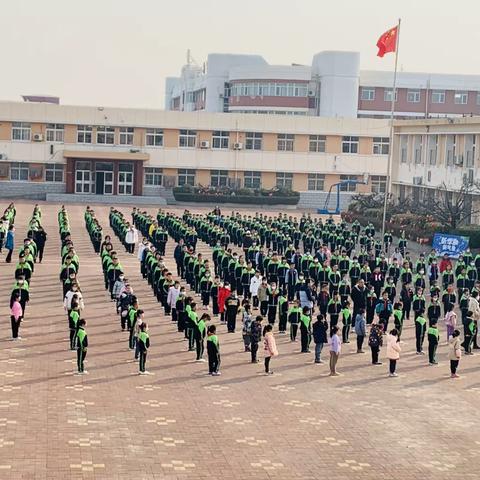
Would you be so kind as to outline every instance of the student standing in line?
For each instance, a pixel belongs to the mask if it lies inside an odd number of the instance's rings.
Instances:
[[[323,314],[318,314],[312,328],[313,332],[313,337],[315,345],[315,356],[314,363],[319,364],[324,363],[321,359],[321,354],[323,347],[327,342],[328,323]]]
[[[251,326],[251,332],[250,336],[251,344],[250,342],[251,356],[251,363],[258,363],[257,355],[259,343],[262,337],[262,323],[263,317],[259,314],[255,319]]]
[[[475,322],[473,318],[473,313],[470,309],[467,313],[465,324],[465,332],[463,346],[465,350],[465,355],[473,355],[472,349],[473,339],[476,334],[476,326]]]
[[[400,357],[401,348],[400,345],[400,341],[398,336],[398,332],[396,329],[392,329],[389,334],[387,341],[387,357],[389,360],[389,377],[397,377],[396,369],[397,363]]]
[[[18,335],[20,326],[23,316],[23,311],[22,307],[20,303],[20,295],[16,294],[13,300],[11,307],[11,322],[12,336],[12,340],[18,340],[22,338]]]
[[[338,326],[334,326],[331,328],[330,351],[330,376],[339,376],[340,374],[336,371],[336,367],[341,351],[341,340],[338,334],[339,329]]]
[[[204,341],[206,330],[206,322],[210,322],[210,317],[208,313],[204,313],[196,323],[194,326],[194,337],[196,349],[196,362],[205,362],[205,359],[203,358],[204,348]]]
[[[418,318],[415,318],[415,324],[416,346],[416,355],[424,355],[423,348],[423,344],[425,335],[426,327],[426,320],[424,317],[424,312],[420,310]]]
[[[150,373],[146,369],[146,362],[148,349],[150,348],[150,343],[148,331],[148,326],[143,320],[139,327],[139,331],[137,341],[139,356],[138,355],[139,361],[139,375],[147,375]]]
[[[11,224],[8,229],[7,235],[6,238],[5,247],[8,251],[8,253],[6,257],[6,263],[11,263],[12,255],[14,248],[15,228],[13,224]]]
[[[88,373],[84,368],[84,362],[87,354],[88,344],[88,338],[87,333],[85,329],[86,325],[86,319],[80,319],[78,323],[79,327],[77,333],[77,366],[79,375],[88,374]]]
[[[270,364],[271,358],[278,355],[278,351],[276,345],[275,339],[273,333],[273,327],[270,323],[264,327],[263,334],[264,338],[265,364],[265,374],[270,375],[274,373],[274,372],[270,370]]]
[[[209,325],[207,332],[207,351],[209,367],[209,374],[215,376],[221,375],[221,372],[219,371],[220,365],[220,351],[219,342],[218,338],[216,334],[216,325]]]
[[[357,353],[364,353],[363,348],[363,344],[366,334],[366,317],[364,308],[360,308],[356,316],[355,321],[355,328],[357,347]]]
[[[374,323],[376,324],[372,324],[371,328],[368,342],[371,349],[372,361],[372,365],[379,365],[383,364],[379,361],[379,356],[380,348],[383,343],[382,333],[383,335],[383,325]]]
[[[436,353],[440,337],[437,325],[437,321],[434,319],[431,325],[427,331],[428,345],[429,361],[429,365],[434,365],[438,364],[436,357]]]
[[[455,329],[452,334],[449,340],[449,354],[450,366],[451,378],[459,378],[457,371],[459,363],[461,357],[461,353],[460,330]]]

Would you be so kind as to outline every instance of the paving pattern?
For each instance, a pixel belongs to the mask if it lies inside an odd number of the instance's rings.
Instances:
[[[328,364],[313,364],[313,355],[299,354],[299,343],[291,343],[286,336],[276,336],[280,355],[272,361],[275,375],[262,376],[262,366],[249,363],[249,354],[244,352],[240,332],[228,335],[224,326],[218,326],[222,358],[222,377],[207,376],[207,364],[197,363],[169,318],[165,317],[145,282],[141,279],[137,257],[123,251],[116,237],[112,239],[150,325],[151,347],[147,367],[153,376],[139,376],[113,306],[104,290],[100,261],[94,253],[83,223],[84,206],[67,205],[72,225],[72,235],[81,263],[79,277],[84,295],[90,345],[86,363],[89,375],[75,376],[75,358],[68,345],[68,327],[62,304],[57,216],[59,205],[42,205],[43,223],[49,235],[44,263],[36,265],[26,319],[21,328],[22,341],[11,342],[8,303],[15,265],[0,260],[0,319],[3,327],[0,334],[0,480],[87,479],[105,480],[264,479],[294,480],[301,479],[479,479],[480,473],[479,395],[480,391],[480,355],[462,358],[458,380],[450,380],[444,343],[439,348],[440,366],[428,367],[426,358],[414,355],[413,327],[406,325],[398,378],[388,378],[386,363],[381,367],[371,367],[369,355],[356,355],[354,342],[345,346],[339,362],[340,377],[328,378]],[[34,204],[17,203],[17,246],[22,239]],[[95,207],[106,234],[111,232],[108,226],[108,207]],[[173,241],[167,245],[167,264],[173,268]],[[202,244],[199,249],[208,256],[209,248]]]

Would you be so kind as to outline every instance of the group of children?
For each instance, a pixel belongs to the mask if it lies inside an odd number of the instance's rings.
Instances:
[[[150,348],[150,339],[148,331],[148,325],[145,320],[145,315],[143,310],[139,308],[139,301],[127,279],[117,254],[113,247],[110,236],[105,236],[101,245],[97,247],[98,232],[102,232],[102,228],[97,219],[93,209],[87,207],[85,213],[85,224],[95,250],[100,256],[104,276],[105,290],[109,290],[110,298],[115,304],[116,311],[119,316],[122,331],[128,331],[128,348],[135,353],[133,361],[138,361],[140,375],[146,375],[150,374],[146,367],[148,349]],[[109,222],[112,226],[112,217]]]
[[[77,374],[80,375],[88,374],[84,366],[88,348],[88,336],[86,330],[87,321],[81,316],[84,309],[84,301],[80,286],[78,275],[80,266],[79,262],[79,258],[76,252],[71,238],[70,225],[68,213],[63,205],[58,214],[59,233],[61,242],[61,267],[59,277],[62,284],[63,302],[64,309],[67,315],[69,330],[70,349],[77,352]]]

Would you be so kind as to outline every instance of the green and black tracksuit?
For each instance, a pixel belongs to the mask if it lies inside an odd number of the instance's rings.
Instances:
[[[77,365],[79,374],[84,372],[84,361],[87,353],[88,343],[88,338],[87,333],[83,327],[80,327],[77,332]]]
[[[209,335],[207,338],[207,349],[209,368],[209,374],[218,373],[220,365],[220,358],[219,341],[217,335]]]
[[[146,363],[147,353],[150,346],[150,342],[148,333],[144,331],[139,332],[137,340],[138,344],[139,358],[139,372],[145,372],[146,367]]]
[[[302,313],[300,316],[300,320],[301,342],[301,353],[305,353],[309,352],[309,347],[311,340],[311,329],[310,325],[311,321],[311,317]]]
[[[129,349],[133,350],[135,347],[135,341],[134,334],[135,326],[137,318],[137,309],[130,305],[127,315],[129,334]]]
[[[71,310],[69,314],[69,318],[70,340],[70,348],[71,350],[75,350],[77,338],[78,326],[78,322],[80,317],[78,311],[74,310]]]
[[[290,323],[290,340],[292,341],[296,341],[296,337],[298,329],[298,325],[300,321],[300,317],[302,314],[302,309],[299,307],[294,306],[289,309],[288,314],[288,320]]]
[[[278,300],[279,318],[279,330],[282,334],[286,332],[287,325],[288,307],[288,303],[287,298],[283,295],[281,295]]]
[[[349,309],[350,308],[343,308],[341,312],[342,314],[342,321],[343,325],[342,330],[342,342],[345,343],[349,343],[349,336],[352,320],[352,314]]]
[[[419,315],[415,320],[415,324],[416,344],[416,351],[417,353],[421,353],[423,351],[422,348],[425,335],[426,327],[426,320],[423,316]]]
[[[431,364],[437,363],[436,360],[436,353],[440,337],[438,329],[436,326],[430,326],[427,331],[428,342],[428,346],[429,362]]]

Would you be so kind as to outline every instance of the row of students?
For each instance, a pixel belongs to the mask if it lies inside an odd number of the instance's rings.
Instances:
[[[88,336],[86,330],[87,321],[82,317],[84,306],[84,301],[80,286],[78,275],[80,267],[80,263],[79,258],[75,250],[71,236],[70,223],[68,213],[63,205],[57,215],[61,245],[60,253],[61,259],[61,266],[59,278],[62,284],[63,300],[64,309],[66,313],[68,322],[70,350],[76,351],[77,357],[77,375],[89,374],[85,369],[85,361],[88,349]]]
[[[148,350],[150,346],[150,339],[148,325],[145,320],[145,313],[139,306],[138,298],[134,294],[133,289],[126,278],[122,267],[109,235],[105,236],[103,241],[99,247],[98,242],[102,228],[96,217],[93,209],[87,207],[84,217],[86,229],[90,236],[94,250],[100,254],[104,278],[105,289],[109,291],[111,300],[115,303],[116,312],[119,316],[122,331],[128,331],[128,348],[132,351],[134,356],[133,361],[138,361],[139,375],[148,375],[149,373],[146,367]]]

